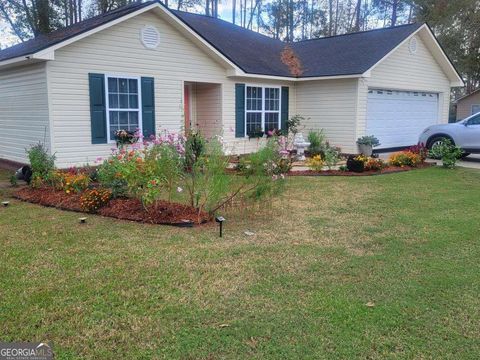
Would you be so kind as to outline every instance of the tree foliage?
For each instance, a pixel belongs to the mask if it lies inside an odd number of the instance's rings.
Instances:
[[[480,0],[290,0],[205,0],[164,0],[165,5],[180,10],[202,13],[214,17],[225,17],[237,25],[272,36],[277,39],[289,42],[366,30],[374,28],[393,26],[415,21],[428,22],[440,42],[466,81],[466,91],[470,92],[480,86],[480,8]],[[73,24],[89,17],[104,13],[136,1],[134,0],[0,0],[0,18],[21,41]],[[221,11],[221,6],[228,7],[228,11]]]

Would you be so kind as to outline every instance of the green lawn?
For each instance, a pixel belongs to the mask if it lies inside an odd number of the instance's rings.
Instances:
[[[357,178],[328,177],[316,178],[289,178],[285,195],[265,208],[228,212],[224,238],[220,239],[215,225],[191,229],[144,225],[91,216],[86,225],[77,224],[78,214],[13,201],[12,206],[0,209],[0,341],[51,341],[58,359],[218,358],[447,359],[479,359],[480,352],[480,171],[432,168],[393,175]],[[8,197],[8,190],[0,188],[2,198]],[[245,236],[245,229],[255,232],[255,236]]]

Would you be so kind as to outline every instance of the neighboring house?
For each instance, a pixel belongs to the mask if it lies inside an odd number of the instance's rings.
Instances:
[[[141,128],[144,135],[195,128],[207,136],[222,135],[228,147],[236,153],[252,152],[260,142],[247,136],[258,127],[264,129],[285,128],[287,117],[296,114],[306,116],[305,130],[324,129],[330,142],[349,154],[357,152],[356,139],[365,134],[377,135],[385,149],[415,144],[421,131],[429,125],[448,121],[450,88],[463,86],[463,82],[426,24],[413,24],[384,29],[292,43],[287,48],[285,43],[214,18],[167,9],[160,2],[136,3],[4,50],[0,52],[0,158],[25,162],[25,148],[39,141],[45,141],[51,152],[56,153],[58,166],[81,165],[111,153],[113,130],[121,128]],[[292,66],[295,62],[301,62],[302,72]]]
[[[457,121],[464,119],[472,115],[480,112],[480,89],[477,90],[456,100],[457,110]]]

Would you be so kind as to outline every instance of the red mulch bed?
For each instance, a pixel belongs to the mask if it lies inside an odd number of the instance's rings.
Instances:
[[[289,172],[287,176],[369,176],[389,174],[409,171],[419,169],[426,168],[436,165],[433,163],[425,163],[419,165],[416,167],[411,167],[407,166],[403,167],[399,167],[389,166],[380,171],[366,171],[359,173],[349,171],[331,170],[321,171],[321,172],[310,170],[299,171]]]
[[[156,205],[150,206],[147,212],[138,199],[121,198],[112,200],[104,207],[98,210],[98,214],[103,216],[132,221],[145,223],[181,226],[193,226],[193,224],[201,224],[209,221],[210,219],[207,213],[198,214],[198,212],[195,208],[185,205],[164,201],[158,201]],[[14,193],[15,197],[21,200],[33,203],[65,210],[83,212],[80,206],[80,194],[66,194],[62,191],[58,191],[50,188],[42,188],[36,189],[28,187],[22,187]]]

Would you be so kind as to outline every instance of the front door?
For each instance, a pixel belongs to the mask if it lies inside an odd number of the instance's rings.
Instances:
[[[191,128],[191,85],[184,85],[184,118],[185,122],[184,126],[185,130],[185,134],[188,134]]]

